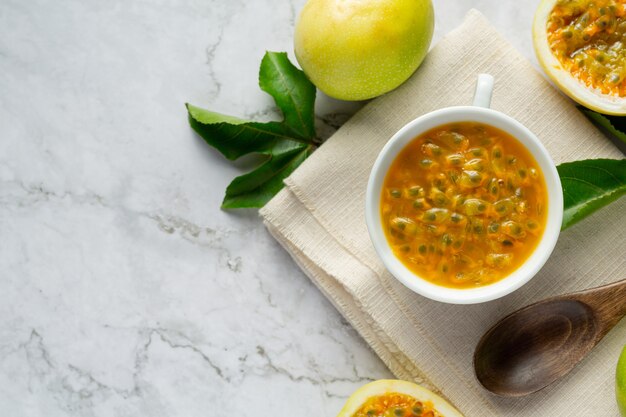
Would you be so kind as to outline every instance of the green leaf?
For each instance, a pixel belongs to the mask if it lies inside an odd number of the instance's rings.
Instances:
[[[626,117],[610,116],[604,115],[588,109],[582,108],[582,110],[593,122],[607,133],[626,145]]]
[[[584,160],[561,164],[557,168],[562,183],[564,198],[564,213],[562,229],[566,229],[596,211],[626,194],[626,160],[597,159],[593,160]]]
[[[246,121],[206,110],[187,104],[190,125],[207,143],[217,149],[228,159],[234,160],[246,154],[255,153],[270,154],[275,146],[283,140],[293,141],[283,125],[277,122],[259,123]]]
[[[283,187],[283,180],[293,172],[313,151],[313,145],[298,144],[293,149],[275,153],[262,165],[252,172],[237,178],[228,186],[222,207],[225,208],[262,207]]]
[[[315,137],[314,114],[314,106],[316,91],[315,87],[306,77],[303,72],[296,69],[290,62],[286,53],[267,53],[261,63],[259,82],[261,89],[271,95],[284,116],[284,125],[289,128],[291,133],[305,140]]]
[[[260,66],[259,79],[260,88],[272,96],[283,115],[283,120],[264,123],[253,122],[203,109],[186,103],[190,126],[209,144],[231,160],[235,160],[245,155],[253,153],[266,155],[265,161],[253,171],[237,178],[227,188],[222,208],[261,207],[275,195],[283,186],[283,180],[308,157],[319,143],[316,138],[314,108],[316,89],[303,73],[290,63],[286,53],[266,52]]]

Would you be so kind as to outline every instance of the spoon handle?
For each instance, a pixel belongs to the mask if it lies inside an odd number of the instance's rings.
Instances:
[[[601,333],[603,335],[616,325],[618,321],[626,315],[626,280],[622,280],[617,282],[600,287],[590,289],[579,293],[577,298],[596,310],[596,314],[602,327]]]

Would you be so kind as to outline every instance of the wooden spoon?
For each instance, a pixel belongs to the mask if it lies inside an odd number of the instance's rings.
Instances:
[[[619,321],[626,313],[626,279],[615,283],[579,292],[555,297],[533,304],[515,312],[502,319],[485,333],[479,342],[474,355],[474,367],[477,378],[486,389],[500,396],[519,397],[538,391],[570,372],[578,362],[582,360]]]

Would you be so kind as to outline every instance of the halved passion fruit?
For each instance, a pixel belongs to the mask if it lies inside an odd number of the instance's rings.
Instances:
[[[411,382],[396,380],[378,380],[362,387],[350,397],[337,417],[463,417],[459,412],[441,397],[426,389]]]
[[[536,13],[533,28],[534,45],[540,63],[550,78],[570,97],[584,106],[599,112],[612,115],[626,115],[626,0],[543,0]]]

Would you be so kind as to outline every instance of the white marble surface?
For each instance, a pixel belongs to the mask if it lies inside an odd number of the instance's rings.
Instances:
[[[29,416],[225,416],[246,415],[319,417],[334,416],[349,393],[369,380],[391,376],[386,368],[269,236],[254,211],[222,212],[219,208],[225,186],[251,162],[232,165],[208,147],[188,128],[183,103],[187,101],[218,111],[265,121],[275,116],[270,99],[256,87],[258,65],[265,50],[290,50],[294,19],[305,0],[58,0],[0,0],[0,416]],[[486,14],[511,42],[533,61],[529,28],[536,1],[466,0],[436,0],[437,23],[436,40],[460,23],[465,12],[474,6]],[[328,134],[356,107],[322,98],[318,104],[320,128]]]

